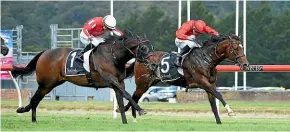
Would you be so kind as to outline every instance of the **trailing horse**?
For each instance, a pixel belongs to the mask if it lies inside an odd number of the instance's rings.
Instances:
[[[1,37],[0,36],[1,40],[1,53],[4,57],[5,56],[9,53],[9,49],[5,44],[5,40]]]
[[[17,113],[29,112],[32,108],[32,122],[36,122],[36,108],[45,95],[57,86],[62,84],[67,81],[77,85],[95,88],[101,88],[110,87],[115,91],[118,104],[121,111],[122,122],[127,124],[124,108],[123,97],[130,101],[138,111],[140,115],[145,114],[142,108],[139,107],[131,97],[129,93],[125,91],[124,79],[133,73],[133,67],[129,68],[129,73],[125,67],[126,62],[135,57],[139,46],[145,43],[149,43],[149,41],[142,41],[141,39],[134,37],[127,32],[125,32],[125,36],[119,39],[110,38],[108,39],[97,47],[91,50],[85,54],[83,58],[87,58],[84,64],[80,63],[75,59],[80,54],[81,50],[74,50],[70,48],[61,48],[51,49],[41,52],[33,58],[25,68],[20,68],[14,67],[11,74],[15,77],[27,75],[36,70],[36,77],[39,87],[31,99],[30,103],[25,107],[21,107],[17,109]],[[90,62],[86,65],[85,63]]]
[[[211,40],[204,42],[204,46],[199,49],[193,49],[183,56],[182,66],[178,67],[174,65],[177,58],[176,53],[170,53],[159,51],[148,53],[146,57],[146,61],[141,62],[139,61],[135,63],[135,67],[134,71],[136,86],[136,90],[134,93],[132,98],[138,103],[138,101],[141,97],[148,89],[149,87],[154,85],[161,81],[165,82],[171,85],[179,86],[189,88],[196,88],[198,87],[205,90],[207,92],[209,101],[216,120],[216,123],[220,124],[221,122],[217,110],[215,103],[215,98],[219,99],[228,111],[229,117],[235,114],[230,108],[230,107],[224,100],[222,96],[216,89],[217,70],[216,67],[219,63],[227,58],[232,61],[239,65],[242,69],[246,69],[249,65],[246,57],[243,52],[243,47],[238,36],[232,35],[227,36],[223,36],[218,38],[212,38]],[[135,108],[132,108],[132,114],[135,119],[136,117],[136,112]],[[130,108],[131,104],[130,101],[125,107],[126,112]]]

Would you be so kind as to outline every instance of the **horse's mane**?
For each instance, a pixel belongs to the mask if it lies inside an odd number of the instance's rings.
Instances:
[[[100,43],[103,45],[104,44],[111,44],[117,41],[122,41],[128,39],[132,39],[136,38],[132,32],[127,29],[126,28],[123,32],[124,34],[122,37],[110,36],[106,38],[104,43]]]
[[[148,40],[146,38],[146,37],[144,38],[140,37],[136,34],[134,34],[130,31],[127,29],[126,29],[123,31],[124,35],[120,37],[118,36],[110,36],[105,39],[105,42],[101,43],[100,43],[98,47],[99,47],[104,47],[102,46],[107,47],[113,48],[113,47],[117,49],[121,47],[124,47],[124,45],[119,43],[124,43],[124,41],[138,40],[141,41],[144,39]],[[93,53],[94,52],[95,52],[97,48],[97,47],[94,47]]]
[[[233,34],[226,35],[224,34],[222,35],[221,35],[218,37],[212,37],[207,40],[203,42],[203,47],[208,47],[218,44],[223,41],[230,38],[228,37],[232,37],[231,38],[236,40],[239,41],[240,41],[240,37]]]

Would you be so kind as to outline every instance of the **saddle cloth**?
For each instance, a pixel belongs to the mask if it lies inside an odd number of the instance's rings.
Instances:
[[[85,52],[83,58],[84,58],[84,62],[79,61],[78,62],[76,58],[80,58],[79,57],[81,54],[81,50],[72,50],[68,55],[66,60],[65,71],[65,75],[68,76],[75,76],[86,75],[86,72],[90,72],[89,62],[89,58],[92,50]]]

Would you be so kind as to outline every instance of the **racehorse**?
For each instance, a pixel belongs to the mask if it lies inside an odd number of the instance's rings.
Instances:
[[[177,79],[172,81],[166,81],[169,85],[173,85],[178,86],[189,88],[196,88],[198,87],[206,91],[213,112],[216,120],[216,124],[222,124],[220,120],[215,103],[215,98],[219,99],[228,111],[228,115],[231,116],[235,115],[228,104],[225,101],[222,96],[216,89],[217,70],[216,67],[219,63],[227,58],[232,61],[239,65],[241,69],[246,69],[249,65],[246,57],[243,52],[243,48],[240,41],[240,37],[233,35],[224,35],[220,37],[212,37],[211,39],[204,42],[204,46],[202,48],[189,51],[190,52],[183,56],[182,68],[184,75]],[[142,62],[136,61],[134,71],[136,86],[136,90],[134,93],[132,98],[138,103],[138,101],[141,97],[148,89],[149,87],[154,85],[161,81],[160,73],[164,70],[156,65],[167,65],[166,68],[173,67],[169,65],[169,61],[163,61],[167,58],[162,56],[169,53],[158,51],[149,53],[145,58],[148,60]],[[132,108],[132,114],[135,119],[136,117],[136,112],[135,108]],[[125,112],[129,109],[131,105],[130,101],[125,107]]]
[[[74,49],[68,48],[59,48],[46,50],[41,52],[34,57],[25,68],[14,67],[12,71],[13,77],[16,77],[30,74],[35,70],[38,84],[38,88],[37,90],[31,99],[30,103],[26,107],[22,107],[18,108],[16,112],[19,113],[29,112],[32,108],[32,122],[36,122],[36,109],[38,105],[45,95],[51,91],[55,87],[62,84],[67,81],[68,81],[77,85],[95,88],[101,88],[110,87],[115,91],[118,104],[121,111],[122,123],[126,125],[127,120],[125,115],[123,97],[130,101],[133,105],[138,111],[140,116],[141,115],[145,114],[143,109],[132,99],[129,93],[125,91],[124,79],[130,75],[126,70],[125,66],[126,62],[135,57],[137,50],[139,46],[145,43],[151,43],[147,40],[143,40],[138,37],[133,37],[134,35],[130,33],[126,30],[123,37],[118,39],[110,38],[106,39],[106,41],[98,46],[99,47],[93,49],[89,59],[90,64],[91,78],[93,81],[93,85],[89,83],[89,78],[87,79],[85,75],[79,76],[65,76],[66,59],[71,51]],[[129,71],[133,74],[134,65]]]
[[[0,36],[1,40],[1,53],[4,57],[5,56],[9,53],[9,49],[5,44],[5,40],[1,37]]]

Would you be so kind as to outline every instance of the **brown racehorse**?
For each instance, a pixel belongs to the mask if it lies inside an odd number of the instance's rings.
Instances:
[[[5,42],[3,38],[1,37],[0,36],[1,40],[1,53],[4,57],[5,56],[9,53],[9,49],[5,44]]]
[[[218,98],[226,108],[230,117],[235,114],[232,111],[229,106],[224,100],[222,96],[216,89],[217,70],[216,67],[220,62],[227,58],[232,61],[239,65],[240,65],[241,69],[246,69],[249,65],[247,59],[243,52],[243,48],[240,41],[240,37],[233,35],[229,35],[209,40],[205,42],[199,53],[196,53],[195,50],[191,50],[185,57],[182,64],[182,68],[185,75],[174,81],[168,81],[167,84],[172,85],[179,86],[189,88],[195,88],[199,87],[203,89],[207,92],[209,101],[211,105],[212,110],[215,116],[216,122],[217,124],[221,124],[220,120],[215,103],[215,98]],[[134,71],[136,86],[136,90],[134,93],[132,98],[138,103],[138,101],[141,97],[148,89],[150,87],[161,81],[157,70],[153,70],[150,68],[150,64],[159,64],[161,57],[167,52],[158,51],[152,53],[151,56],[148,56],[147,59],[149,63],[144,63],[136,62]],[[135,119],[136,117],[136,110],[132,107],[132,114]],[[131,107],[130,101],[125,107],[126,111]],[[207,57],[199,57],[201,56],[207,55]],[[208,63],[204,63],[205,60]]]
[[[38,89],[35,93],[30,102],[26,107],[21,107],[17,109],[17,113],[21,113],[28,112],[32,109],[32,122],[36,122],[36,109],[38,105],[45,95],[51,91],[55,87],[62,84],[67,81],[75,84],[81,86],[85,86],[95,88],[102,88],[109,87],[114,89],[119,107],[121,111],[122,122],[125,124],[127,121],[125,114],[124,108],[123,97],[130,101],[133,105],[138,111],[140,115],[145,114],[143,109],[140,108],[131,97],[129,93],[125,91],[124,79],[130,75],[126,72],[125,64],[136,55],[138,47],[143,43],[149,43],[149,41],[143,41],[138,38],[134,38],[129,36],[127,32],[125,32],[125,36],[118,40],[114,39],[108,39],[97,47],[93,49],[90,59],[90,66],[91,76],[94,82],[94,86],[90,86],[87,79],[85,75],[81,76],[65,76],[65,71],[66,59],[68,55],[73,49],[69,48],[62,48],[50,49],[42,52],[35,56],[25,68],[20,68],[14,67],[12,73],[14,77],[27,75],[36,70],[36,74],[38,85]],[[134,65],[130,70],[132,74],[133,72]]]

